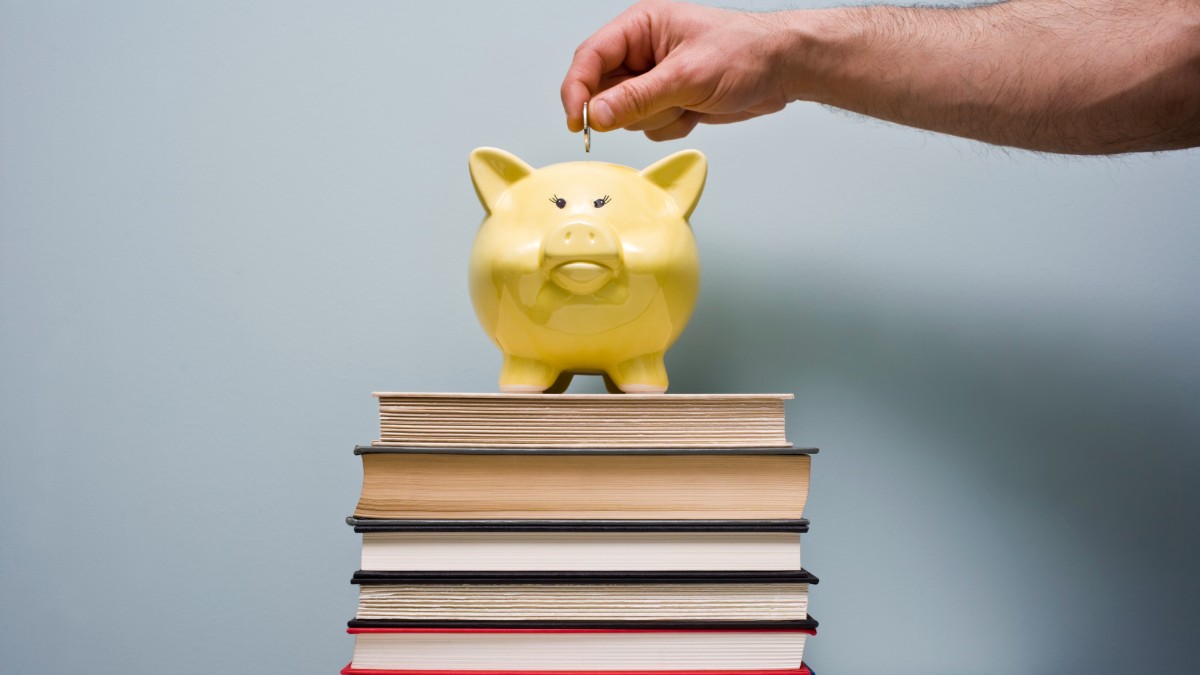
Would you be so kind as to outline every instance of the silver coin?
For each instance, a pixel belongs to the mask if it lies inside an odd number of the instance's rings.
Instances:
[[[585,152],[590,153],[591,135],[591,131],[588,118],[588,103],[586,100],[583,104],[583,109],[582,113],[583,119],[583,128]]]

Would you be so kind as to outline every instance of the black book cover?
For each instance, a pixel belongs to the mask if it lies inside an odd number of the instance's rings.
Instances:
[[[357,533],[376,532],[461,532],[484,531],[533,532],[783,532],[806,533],[810,527],[808,519],[780,520],[629,520],[605,519],[373,519],[350,516],[345,520]]]
[[[448,628],[471,629],[567,629],[622,630],[634,629],[647,630],[788,630],[813,631],[820,625],[817,620],[810,616],[804,619],[773,621],[722,621],[688,620],[667,621],[659,620],[605,620],[601,621],[545,620],[528,621],[516,620],[437,620],[353,619],[348,622],[348,628]]]
[[[553,571],[480,571],[458,572],[434,571],[355,571],[351,583],[363,585],[394,584],[591,584],[603,585],[632,584],[722,584],[779,583],[818,584],[819,579],[803,568],[798,571]]]

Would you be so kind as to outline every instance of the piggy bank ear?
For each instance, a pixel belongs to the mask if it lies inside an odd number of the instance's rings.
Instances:
[[[469,170],[478,196],[484,208],[490,213],[502,194],[513,184],[532,173],[535,170],[513,154],[494,148],[483,147],[473,151],[469,158]]]
[[[684,150],[669,156],[645,168],[641,173],[644,178],[668,192],[682,211],[685,219],[690,216],[696,205],[705,184],[707,169],[707,161],[703,154],[695,150]]]

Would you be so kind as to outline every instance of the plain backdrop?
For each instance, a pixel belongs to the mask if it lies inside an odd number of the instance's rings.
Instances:
[[[1035,155],[889,125],[803,103],[743,125],[701,128],[686,140],[655,145],[636,133],[596,134],[590,156],[566,129],[557,91],[575,45],[623,8],[615,2],[121,2],[3,2],[0,7],[0,668],[5,673],[331,674],[349,660],[359,538],[342,521],[355,505],[362,469],[351,448],[377,434],[374,390],[495,392],[500,354],[477,324],[466,291],[466,258],[481,215],[465,162],[475,146],[503,147],[536,166],[588,158],[642,167],[680,148],[699,148],[710,158],[709,184],[692,219],[702,258],[703,286],[694,319],[667,359],[673,392],[794,392],[787,425],[792,442],[817,447],[803,560],[819,578],[810,607],[822,624],[807,657],[819,674],[1195,673],[1200,547],[1200,151],[1095,159]],[[572,391],[600,391],[590,377]]]

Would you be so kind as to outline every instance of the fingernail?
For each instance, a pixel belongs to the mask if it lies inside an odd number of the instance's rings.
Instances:
[[[607,129],[612,127],[614,120],[614,115],[609,105],[606,100],[600,99],[589,104],[589,116],[596,122],[595,127]]]

